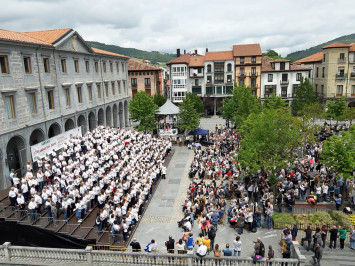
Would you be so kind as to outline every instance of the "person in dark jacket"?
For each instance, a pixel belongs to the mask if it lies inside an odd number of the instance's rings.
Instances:
[[[294,224],[294,227],[293,227],[291,232],[292,236],[292,241],[296,241],[297,236],[298,232],[298,229],[297,224]]]
[[[312,237],[312,231],[309,225],[307,228],[307,229],[304,230],[305,234],[305,237],[301,239],[301,243],[302,247],[304,245],[304,241],[307,241],[308,242],[307,251],[309,251],[311,243]]]
[[[316,246],[314,253],[315,253],[314,256],[312,256],[314,263],[314,265],[319,266],[320,266],[320,260],[322,259],[323,249],[324,248],[322,248],[320,243],[317,243]]]
[[[327,226],[324,224],[323,223],[321,230],[321,236],[323,243],[322,247],[324,248],[326,243],[327,234],[328,230]]]
[[[130,244],[131,248],[132,246],[132,251],[135,252],[139,252],[141,251],[141,247],[139,241],[138,243],[135,237],[132,242]]]
[[[336,227],[337,226],[333,226],[329,231],[330,235],[330,241],[329,248],[332,249],[332,248],[336,249],[336,244],[337,240],[338,230]]]
[[[171,237],[173,236],[169,236],[169,240],[165,242],[165,244],[167,248],[167,252],[170,253],[174,253],[174,248],[175,240]]]

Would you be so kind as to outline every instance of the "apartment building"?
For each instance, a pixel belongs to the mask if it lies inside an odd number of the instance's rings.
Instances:
[[[260,97],[261,79],[262,52],[259,44],[245,44],[241,45],[233,45],[233,55],[235,63],[235,80],[238,85],[242,85],[246,86],[251,87],[254,95]]]
[[[145,91],[148,95],[163,94],[163,88],[164,82],[163,80],[162,69],[131,58],[128,61],[129,90],[130,97],[133,98],[136,93],[140,91]]]
[[[335,100],[338,98],[345,96],[347,102],[349,107],[355,107],[355,44],[333,43],[322,48],[322,51],[297,61],[295,63],[312,68],[310,78],[317,94],[325,103],[328,100]]]
[[[25,170],[26,162],[31,160],[30,146],[73,128],[81,126],[83,134],[89,129],[93,129],[98,125],[124,127],[129,124],[128,104],[129,100],[127,63],[128,57],[102,50],[89,47],[80,35],[73,29],[58,29],[54,30],[27,32],[17,32],[0,30],[0,177],[0,189],[9,186],[8,174],[10,169],[15,169],[21,175]]]
[[[262,101],[273,94],[281,97],[288,102],[291,102],[295,94],[297,87],[300,83],[302,78],[307,78],[310,76],[311,68],[291,63],[290,60],[278,59],[276,60],[266,56],[262,56],[261,79],[261,93],[260,97]]]

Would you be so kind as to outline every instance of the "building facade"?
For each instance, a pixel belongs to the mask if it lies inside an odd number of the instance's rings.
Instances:
[[[295,62],[303,66],[307,66],[312,69],[310,77],[312,83],[318,96],[324,103],[328,100],[336,101],[336,99],[344,96],[345,97],[349,107],[355,107],[355,44],[333,43],[322,48],[322,52],[317,53],[308,57],[299,60]]]
[[[124,127],[129,125],[128,103],[129,103],[127,57],[117,54],[89,47],[77,32],[71,29],[28,32],[16,32],[0,30],[0,172],[0,188],[4,188],[10,185],[8,178],[10,169],[15,169],[21,176],[25,171],[26,162],[31,160],[30,146],[78,126],[82,126],[82,133],[93,129],[98,125]]]
[[[136,93],[140,91],[145,91],[148,95],[163,94],[163,88],[164,82],[162,73],[162,69],[136,60],[131,58],[128,61],[129,91],[130,97],[133,98]]]
[[[304,67],[297,64],[293,64],[288,60],[279,59],[277,60],[264,56],[262,57],[261,78],[261,93],[260,97],[262,101],[273,94],[281,97],[288,102],[292,101],[296,91],[297,87],[300,83],[302,78],[308,78],[310,75],[311,67]]]

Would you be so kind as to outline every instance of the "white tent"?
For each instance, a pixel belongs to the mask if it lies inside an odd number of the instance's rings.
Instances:
[[[179,114],[180,108],[175,105],[168,99],[167,99],[165,104],[158,109],[157,114],[160,115],[174,115]]]

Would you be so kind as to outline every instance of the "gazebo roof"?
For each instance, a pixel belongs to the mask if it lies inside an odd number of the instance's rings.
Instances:
[[[180,111],[179,107],[178,107],[172,103],[169,99],[167,99],[164,105],[159,108],[157,112],[157,114],[162,115],[169,115],[178,114]]]

